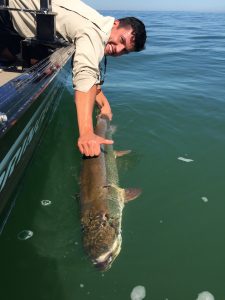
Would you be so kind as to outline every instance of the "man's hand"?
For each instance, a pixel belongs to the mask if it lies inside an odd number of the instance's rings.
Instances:
[[[112,116],[113,116],[111,109],[111,108],[108,102],[107,103],[103,103],[105,104],[100,108],[100,112],[99,116],[103,116],[103,115],[108,117],[110,121],[112,120]]]
[[[105,139],[99,136],[94,134],[93,132],[89,132],[79,137],[78,142],[78,147],[81,153],[85,155],[86,156],[91,156],[91,157],[99,155],[101,150],[100,149],[100,145],[103,144],[113,144],[113,142],[114,141]]]
[[[100,106],[102,108],[101,113],[107,115],[110,119],[111,110],[107,100],[104,96],[102,97],[98,98],[97,92],[97,86],[95,85],[87,92],[75,91],[75,100],[77,111],[78,124],[80,136],[78,140],[78,147],[81,153],[87,156],[98,156],[100,153],[100,144],[113,144],[113,140],[108,140],[94,134],[94,132],[92,120],[92,116],[94,104],[97,98],[100,100],[96,101]]]
[[[96,102],[100,109],[100,113],[99,116],[100,116],[104,115],[108,117],[110,121],[112,120],[112,116],[113,116],[110,105],[107,99],[100,88],[99,90],[98,88],[96,98]]]

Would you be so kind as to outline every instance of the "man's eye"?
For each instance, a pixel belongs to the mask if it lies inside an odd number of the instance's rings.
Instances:
[[[120,42],[124,44],[124,38],[122,36],[120,39]]]

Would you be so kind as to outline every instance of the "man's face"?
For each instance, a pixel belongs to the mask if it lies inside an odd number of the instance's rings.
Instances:
[[[134,45],[134,37],[132,34],[132,29],[130,26],[125,28],[121,27],[120,29],[119,24],[119,20],[115,20],[114,25],[113,25],[109,39],[105,47],[104,53],[105,55],[114,56],[119,56],[124,54],[128,54],[129,52],[133,51]]]

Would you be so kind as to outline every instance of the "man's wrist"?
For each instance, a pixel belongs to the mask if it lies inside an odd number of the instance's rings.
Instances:
[[[91,128],[87,128],[80,130],[79,129],[80,136],[82,136],[92,134],[94,133],[93,127]]]

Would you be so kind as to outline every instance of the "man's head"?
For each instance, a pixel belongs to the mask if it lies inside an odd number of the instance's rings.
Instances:
[[[115,56],[119,56],[134,51],[139,51],[143,50],[146,40],[146,33],[145,26],[142,21],[134,17],[128,17],[116,20],[115,20],[113,25],[109,39],[105,47],[105,55]]]

